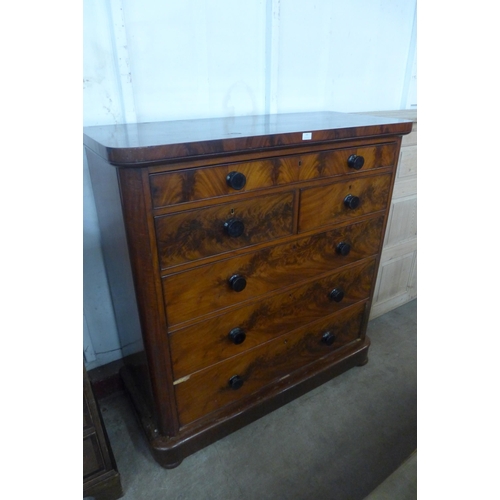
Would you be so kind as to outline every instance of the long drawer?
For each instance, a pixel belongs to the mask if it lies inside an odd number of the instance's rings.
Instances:
[[[179,330],[170,335],[171,354],[175,380],[245,351],[294,329],[350,306],[369,297],[371,284],[374,276],[375,259],[371,258],[356,266],[333,274],[324,278],[275,295],[271,297]]]
[[[268,187],[284,185],[289,183],[356,173],[378,168],[391,167],[395,162],[396,143],[381,144],[324,151],[307,154],[283,156],[276,158],[234,163],[216,166],[185,169],[168,173],[154,174],[150,175],[150,182],[153,204],[155,208],[229,195],[239,192],[247,192]],[[350,166],[349,158],[352,165],[360,166],[352,162],[352,157],[363,157],[364,164],[358,169]]]
[[[291,234],[293,230],[293,220],[294,192],[286,192],[251,199],[156,217],[155,223],[160,265],[162,269],[172,266],[278,238]]]
[[[385,216],[375,218],[330,231],[303,238],[293,242],[274,246],[233,258],[163,277],[164,300],[167,307],[167,319],[169,327],[244,301],[321,274],[326,274],[340,267],[376,254],[379,250]]]
[[[337,350],[354,342],[360,337],[365,302],[340,311],[339,313],[288,333],[248,351],[186,377],[174,385],[179,417],[181,425],[185,425],[230,403],[257,392],[264,387],[324,356],[334,355]]]

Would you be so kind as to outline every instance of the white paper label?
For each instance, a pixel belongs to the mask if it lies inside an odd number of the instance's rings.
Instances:
[[[303,133],[302,136],[302,140],[311,140],[312,138],[312,133],[310,132],[306,132],[308,133]]]

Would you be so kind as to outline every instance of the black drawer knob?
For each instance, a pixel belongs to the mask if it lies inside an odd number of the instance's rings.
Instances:
[[[343,299],[345,295],[344,291],[340,288],[334,288],[329,294],[330,301],[331,300],[335,302],[341,302]]]
[[[348,167],[358,170],[362,168],[364,164],[364,157],[362,156],[354,155],[354,154],[348,157]]]
[[[236,390],[240,389],[243,385],[243,378],[238,375],[234,375],[229,379],[229,383],[230,387],[234,390]]]
[[[351,246],[349,243],[345,242],[341,242],[337,245],[336,250],[337,254],[344,256],[346,256],[350,253],[351,247]]]
[[[328,346],[330,346],[334,343],[335,339],[335,335],[330,331],[326,332],[325,332],[322,337],[322,342]]]
[[[224,224],[224,229],[229,236],[234,237],[238,237],[242,235],[244,231],[244,222],[239,219],[234,218],[227,220]]]
[[[355,209],[359,206],[360,202],[360,198],[356,196],[349,194],[344,199],[344,203],[345,207],[351,209]]]
[[[233,329],[229,332],[229,337],[232,342],[237,345],[243,343],[246,338],[246,334],[244,330],[238,327]]]
[[[240,292],[245,289],[246,285],[246,279],[242,276],[237,274],[232,276],[229,279],[229,284],[232,289],[236,292]]]
[[[226,181],[229,187],[230,187],[236,190],[241,190],[246,184],[246,179],[245,175],[239,172],[235,171],[229,173],[226,177]]]

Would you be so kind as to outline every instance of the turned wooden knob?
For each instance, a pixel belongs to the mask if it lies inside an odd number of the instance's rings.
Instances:
[[[239,172],[235,171],[233,171],[228,174],[226,178],[227,185],[232,188],[236,190],[241,190],[246,184],[246,179],[245,175]]]
[[[224,229],[229,236],[234,237],[238,237],[242,235],[244,231],[244,222],[239,219],[235,218],[227,220],[224,224]]]
[[[334,343],[335,339],[335,335],[330,331],[326,332],[325,332],[322,337],[322,342],[328,346],[330,346]]]
[[[236,292],[241,292],[246,286],[246,279],[242,276],[237,274],[232,276],[229,279],[229,284],[232,289]]]
[[[349,194],[344,199],[344,203],[345,207],[351,209],[355,209],[359,206],[360,202],[360,198],[356,196]]]
[[[362,168],[364,164],[364,156],[352,155],[348,157],[348,167],[351,168],[358,170]]]
[[[345,295],[344,291],[340,288],[334,288],[329,294],[330,301],[331,300],[337,302],[341,302],[343,299]]]
[[[233,329],[229,332],[229,337],[232,342],[237,345],[243,343],[246,338],[246,334],[244,330],[238,327]]]
[[[349,243],[345,242],[341,242],[337,245],[336,250],[337,254],[344,256],[346,256],[350,253],[351,247],[351,246]]]
[[[241,388],[242,387],[244,382],[242,377],[238,375],[233,375],[229,380],[229,385],[233,390],[237,390]]]

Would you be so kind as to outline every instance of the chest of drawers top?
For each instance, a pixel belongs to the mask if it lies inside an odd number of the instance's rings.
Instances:
[[[84,128],[84,145],[112,164],[119,166],[135,166],[145,164],[214,155],[220,156],[226,154],[277,149],[289,146],[302,146],[323,142],[406,134],[411,131],[412,123],[401,119],[332,112],[313,112],[309,113],[298,113],[219,118],[95,126]]]

